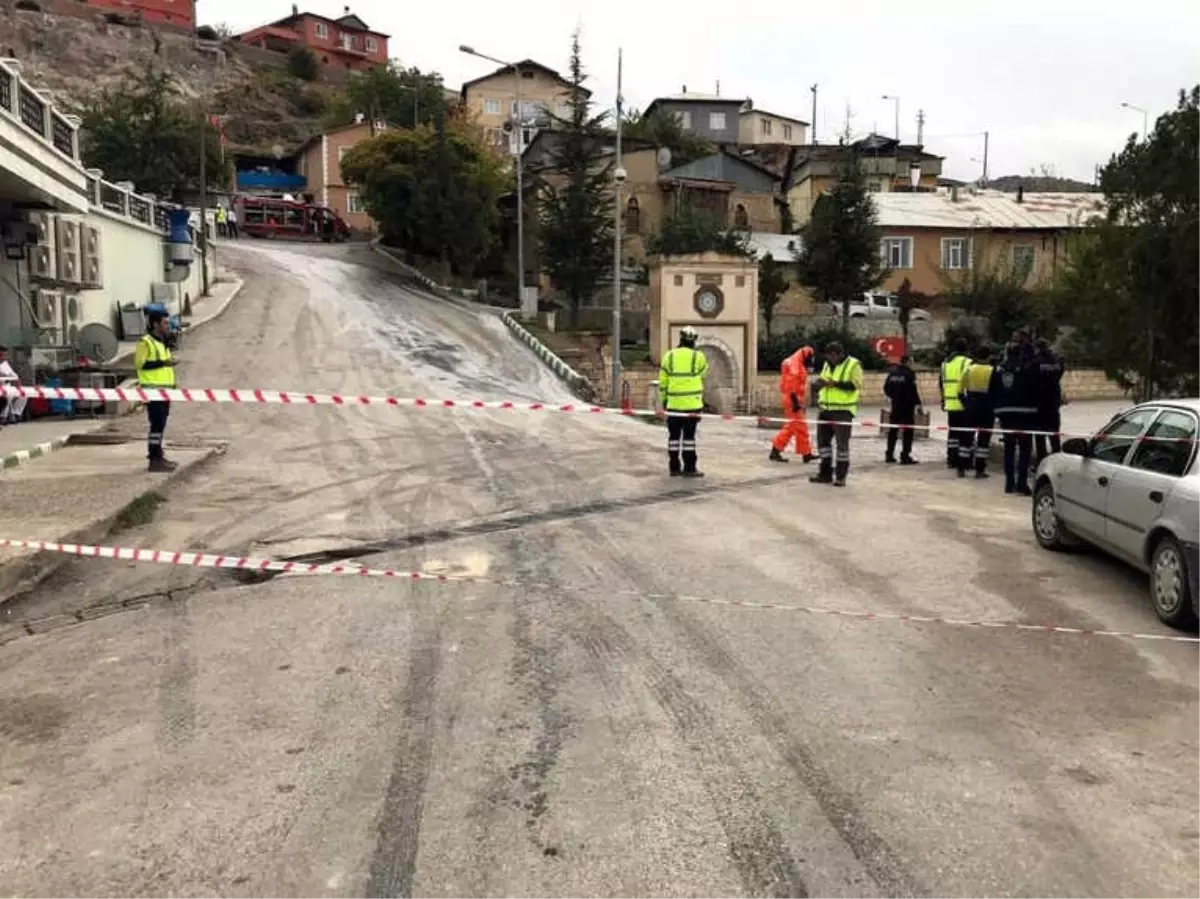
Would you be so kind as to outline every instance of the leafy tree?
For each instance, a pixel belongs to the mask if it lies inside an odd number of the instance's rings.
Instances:
[[[790,284],[785,266],[775,260],[768,252],[759,262],[758,283],[758,299],[765,326],[765,336],[770,340],[775,310]]]
[[[132,181],[139,191],[155,193],[159,197],[179,199],[181,190],[199,188],[200,129],[207,128],[205,162],[208,185],[215,188],[227,184],[231,176],[231,164],[222,157],[219,131],[204,120],[199,110],[191,108],[183,100],[168,73],[149,69],[139,74],[129,76],[116,86],[101,93],[84,112],[82,156],[87,167],[101,169],[109,181]]]
[[[913,290],[910,280],[906,277],[902,282],[897,292],[898,319],[902,330],[902,336],[906,349],[909,345],[909,328],[913,311],[922,308],[928,301],[928,296],[922,292]]]
[[[677,115],[658,110],[645,117],[633,109],[625,118],[623,124],[623,134],[629,138],[646,141],[670,150],[672,167],[679,166],[710,155],[717,151],[714,146],[699,136],[684,129]]]
[[[498,200],[507,183],[494,158],[471,129],[461,123],[440,121],[436,127],[424,126],[409,130],[391,129],[357,145],[343,157],[341,169],[348,182],[358,186],[367,211],[379,225],[385,242],[404,251],[410,261],[435,258],[457,273],[472,275],[480,259],[485,259],[496,238],[500,222]]]
[[[712,211],[692,205],[685,200],[665,218],[660,231],[648,237],[646,245],[648,253],[671,256],[712,251],[744,256],[752,256],[745,233],[727,227]]]
[[[796,257],[799,282],[813,292],[819,301],[841,303],[844,333],[849,334],[849,305],[880,283],[885,273],[880,260],[880,233],[876,223],[876,216],[857,151],[843,143],[836,182],[829,192],[818,198],[808,222],[801,230],[801,248]]]
[[[993,265],[974,264],[960,275],[944,277],[941,296],[967,313],[984,319],[986,323],[986,337],[994,343],[1002,345],[1009,340],[1014,329],[1023,328],[1040,337],[1053,340],[1057,334],[1059,325],[1053,302],[1048,292],[1030,290],[1026,285],[1029,272],[1010,264],[1000,262]]]
[[[382,120],[392,127],[411,128],[419,124],[435,125],[438,119],[449,116],[442,77],[436,73],[423,73],[417,68],[404,68],[394,61],[350,76],[342,95],[333,103],[326,124],[329,128],[352,124],[360,113],[368,122]]]
[[[1182,393],[1194,396],[1200,388],[1197,360],[1200,355],[1200,207],[1196,174],[1200,167],[1200,86],[1181,92],[1176,109],[1159,117],[1150,135],[1139,142],[1134,135],[1101,172],[1101,188],[1106,198],[1106,214],[1073,250],[1060,285],[1060,297],[1076,328],[1073,338],[1091,356],[1100,360],[1107,374],[1126,387],[1140,386],[1142,397]]]
[[[290,52],[288,58],[288,71],[294,77],[307,82],[315,81],[320,75],[320,63],[312,49],[306,46],[296,46]]]
[[[562,140],[552,154],[551,167],[561,176],[561,183],[550,184],[541,192],[539,212],[544,263],[552,283],[566,297],[571,325],[575,323],[579,307],[593,296],[601,277],[608,272],[612,264],[614,201],[610,161],[597,163],[593,150],[598,140],[604,140],[607,113],[592,115],[589,97],[584,88],[586,77],[582,66],[579,34],[577,30],[572,39],[570,64],[569,115],[560,121]]]
[[[853,334],[844,335],[838,326],[827,325],[809,329],[797,327],[777,336],[760,339],[758,346],[758,368],[760,372],[778,371],[783,361],[799,347],[805,345],[812,346],[817,353],[822,353],[827,345],[834,341],[841,342],[847,353],[858,359],[866,370],[882,370],[888,367],[887,360],[878,354],[871,340]]]

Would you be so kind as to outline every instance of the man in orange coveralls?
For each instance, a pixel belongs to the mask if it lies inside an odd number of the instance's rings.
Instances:
[[[788,462],[782,452],[794,438],[797,452],[806,464],[814,458],[805,412],[808,376],[807,366],[813,355],[813,348],[804,345],[781,364],[780,392],[784,411],[788,420],[773,439],[769,460],[777,462]]]

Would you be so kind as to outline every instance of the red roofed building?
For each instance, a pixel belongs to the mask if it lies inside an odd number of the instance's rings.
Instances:
[[[286,53],[298,46],[308,46],[323,64],[354,70],[369,69],[388,62],[388,36],[371,30],[362,19],[352,13],[347,5],[343,17],[332,19],[312,13],[301,13],[294,4],[290,16],[251,30],[239,36],[239,40],[250,45]]]
[[[86,5],[129,15],[140,16],[146,23],[163,23],[193,30],[196,24],[195,13],[195,0],[82,0]]]

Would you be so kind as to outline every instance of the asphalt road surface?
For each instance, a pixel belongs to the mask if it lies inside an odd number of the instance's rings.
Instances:
[[[882,466],[878,441],[860,440],[848,490],[808,485],[804,466],[768,466],[765,433],[741,425],[701,424],[702,483],[666,479],[662,428],[614,416],[365,408],[195,406],[173,409],[168,440],[230,440],[226,455],[173,493],[154,523],[121,537],[148,546],[331,559],[518,580],[522,587],[286,577],[251,584],[217,573],[97,561],[71,563],[14,611],[27,617],[143,595],[146,607],[16,641],[0,649],[0,893],[82,895],[1197,895],[1199,846],[1196,645],[833,617],[644,597],[677,591],[699,597],[1167,633],[1150,611],[1142,578],[1102,558],[1044,554],[1029,536],[1028,501],[1003,497],[996,483],[957,482],[936,463],[905,471]],[[247,281],[233,307],[187,345],[181,385],[563,400],[569,395],[493,317],[400,288],[363,249],[258,246],[224,253]]]

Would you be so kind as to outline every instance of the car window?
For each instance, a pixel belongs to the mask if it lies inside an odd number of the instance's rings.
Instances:
[[[1091,457],[1098,460],[1120,465],[1124,460],[1129,448],[1159,413],[1158,408],[1145,408],[1134,410],[1113,421],[1098,433],[1092,443]]]
[[[1181,411],[1165,410],[1153,423],[1143,438],[1138,441],[1138,445],[1130,460],[1131,467],[1176,477],[1182,476],[1187,470],[1192,458],[1196,443],[1197,423],[1195,416]]]

